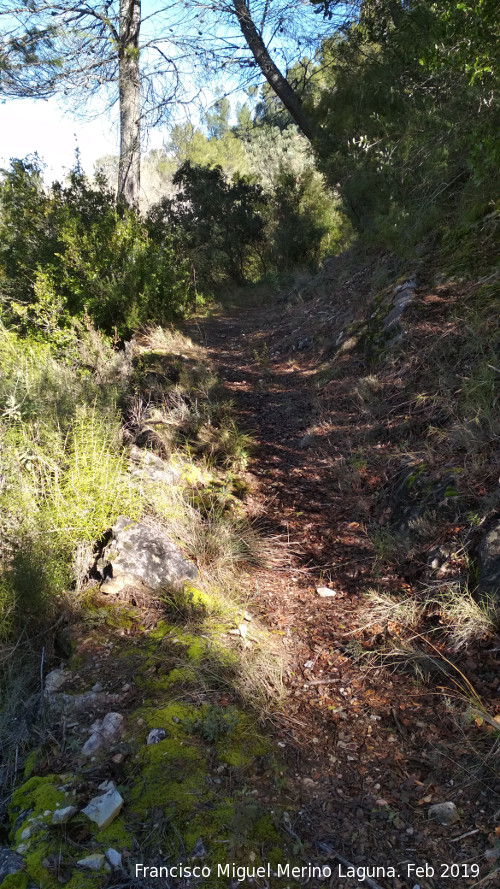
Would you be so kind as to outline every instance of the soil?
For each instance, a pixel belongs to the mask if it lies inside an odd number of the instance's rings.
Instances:
[[[402,567],[381,563],[366,532],[367,524],[383,517],[386,506],[376,495],[394,471],[393,451],[405,425],[428,427],[429,418],[405,413],[401,368],[388,361],[383,382],[386,407],[382,430],[353,403],[353,386],[363,370],[361,358],[351,355],[340,378],[318,386],[316,372],[345,320],[345,306],[338,300],[326,343],[323,322],[322,354],[300,339],[313,315],[314,305],[287,313],[282,305],[249,304],[201,319],[188,327],[190,335],[205,345],[235,404],[241,428],[251,433],[256,443],[250,466],[253,481],[248,510],[267,536],[285,545],[286,556],[280,568],[264,566],[252,574],[252,595],[263,621],[281,638],[288,666],[285,679],[288,693],[284,710],[275,714],[272,726],[294,777],[298,816],[293,820],[293,834],[322,862],[330,860],[341,886],[344,882],[332,850],[359,867],[369,868],[367,884],[398,889],[405,887],[494,886],[500,873],[493,853],[499,837],[500,782],[491,758],[498,749],[485,728],[463,721],[465,707],[452,676],[429,682],[365,658],[389,627],[361,632],[366,590],[375,585],[402,593],[418,581],[417,568],[410,561]],[[498,661],[494,643],[488,638],[460,664],[494,708],[498,707]],[[457,805],[458,821],[445,827],[428,816],[431,805],[451,801]],[[414,337],[434,336],[440,317],[431,313],[420,332],[416,313]],[[414,340],[409,361],[414,360],[423,342]],[[336,594],[322,599],[316,588],[327,587]],[[370,436],[373,441],[368,459],[363,459]],[[419,301],[433,303],[422,290]]]

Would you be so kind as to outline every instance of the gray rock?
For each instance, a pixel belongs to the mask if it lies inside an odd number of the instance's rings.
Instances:
[[[413,276],[394,289],[394,295],[396,296],[406,290],[414,290],[417,285],[417,280],[415,276]]]
[[[112,743],[119,739],[123,733],[124,716],[117,712],[109,712],[103,718],[100,732],[104,739],[108,743]]]
[[[105,780],[98,785],[98,789],[105,792],[116,789],[115,788],[115,786],[112,780]]]
[[[100,735],[98,732],[94,732],[88,739],[85,743],[82,748],[82,754],[85,756],[92,756],[96,754],[102,747],[102,740]]]
[[[166,733],[165,729],[161,728],[153,729],[149,732],[147,737],[146,744],[149,745],[153,745],[158,743],[166,738]]]
[[[113,869],[121,869],[122,865],[122,856],[118,851],[113,848],[106,849],[105,855],[108,862]]]
[[[51,696],[49,702],[51,710],[56,713],[67,716],[76,716],[81,714],[88,715],[89,713],[104,712],[121,701],[120,695],[95,692],[88,692],[77,695],[72,695],[64,693],[57,693]]]
[[[101,829],[105,829],[117,816],[121,810],[124,800],[112,784],[112,788],[100,796],[94,797],[82,811],[83,813]]]
[[[456,822],[459,818],[459,814],[455,805],[453,802],[445,802],[432,805],[428,811],[428,817],[437,821],[444,826],[450,826]]]
[[[63,669],[55,669],[47,674],[45,681],[45,693],[50,696],[59,691],[67,679],[70,675],[70,673]]]
[[[493,524],[490,525],[485,532],[480,545],[479,556],[479,589],[480,593],[486,596],[490,596],[500,601],[500,518],[497,517]]]
[[[100,853],[94,853],[86,857],[77,861],[77,865],[86,869],[95,871],[100,870],[104,867],[105,863],[105,855]]]
[[[391,310],[385,318],[383,324],[383,328],[386,333],[393,330],[398,324],[407,306],[413,301],[415,293],[416,281],[413,277],[397,287],[394,291]]]
[[[110,712],[105,715],[103,719],[95,722],[92,726],[92,734],[85,744],[82,749],[82,753],[87,756],[93,755],[104,747],[109,747],[119,739],[123,732],[124,717],[119,713],[115,712]]]
[[[191,853],[192,857],[203,859],[207,856],[207,852],[204,845],[202,838],[200,836],[196,842]]]
[[[165,533],[146,524],[132,521],[122,515],[114,525],[112,539],[102,555],[106,566],[106,575],[119,579],[121,575],[130,576],[141,581],[149,588],[154,591],[180,584],[184,580],[197,578],[198,574],[195,565],[186,560]]]
[[[53,813],[52,820],[52,824],[54,825],[67,823],[79,810],[74,806],[68,806],[63,808],[58,809]]]
[[[23,859],[19,854],[9,847],[0,847],[0,885],[8,875],[17,873],[23,869]]]
[[[146,478],[154,483],[175,484],[180,480],[180,474],[178,471],[152,452],[148,450],[133,445],[130,450],[130,472],[134,477],[141,478]]]
[[[304,449],[310,447],[313,441],[313,440],[312,436],[308,433],[306,433],[301,439],[299,443],[299,448]]]

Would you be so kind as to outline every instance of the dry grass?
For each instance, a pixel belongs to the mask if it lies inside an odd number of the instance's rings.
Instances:
[[[497,604],[491,599],[478,599],[474,597],[467,587],[462,588],[457,584],[449,584],[444,586],[440,597],[441,613],[448,626],[449,642],[452,651],[457,652],[466,648],[472,643],[486,636],[493,636],[500,631],[500,613]]]
[[[361,612],[361,621],[363,629],[379,626],[385,631],[392,626],[397,628],[398,633],[410,639],[417,634],[430,631],[429,620],[433,632],[437,632],[445,640],[448,651],[455,654],[464,650],[473,643],[487,636],[493,637],[500,632],[500,615],[498,605],[491,599],[477,599],[466,586],[457,582],[436,583],[420,591],[418,596],[414,594],[401,598],[392,596],[376,590],[369,590],[366,595],[366,603]]]
[[[135,348],[137,348],[141,351],[154,352],[161,352],[178,356],[184,356],[206,362],[207,358],[206,354],[202,347],[196,344],[179,330],[172,327],[162,327],[151,325],[142,328],[134,337],[133,343]]]

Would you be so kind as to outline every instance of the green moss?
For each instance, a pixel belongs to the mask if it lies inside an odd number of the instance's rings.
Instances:
[[[194,611],[199,611],[206,613],[213,610],[214,602],[212,597],[192,584],[186,583],[183,588],[182,593],[184,599],[187,605]]]
[[[58,790],[57,786],[60,782],[60,776],[50,775],[45,777],[32,777],[13,792],[9,809],[11,822],[14,826],[20,812],[26,812],[26,817],[20,825],[18,824],[12,838],[17,843],[21,842],[20,836],[22,832],[28,825],[28,818],[36,818],[40,823],[48,822],[56,808],[65,804],[66,800],[66,792]],[[47,810],[51,815],[43,815]]]
[[[60,883],[56,872],[43,866],[42,862],[54,855],[61,855],[63,864],[62,869],[63,874],[66,870],[72,871],[70,878],[64,885],[69,889],[97,889],[107,881],[108,877],[106,873],[93,873],[83,870],[73,869],[75,862],[74,849],[71,849],[60,843],[53,847],[47,842],[37,844],[36,848],[25,856],[26,866],[29,876],[37,885],[41,889],[60,889]],[[82,858],[87,853],[82,852]]]
[[[161,619],[150,632],[149,635],[149,639],[155,641],[160,641],[171,632],[172,626],[165,621]]]
[[[216,747],[219,760],[235,768],[243,768],[249,765],[255,757],[265,755],[268,751],[268,744],[257,732],[255,724],[246,716],[241,713],[239,721],[230,736],[219,741]]]
[[[203,659],[207,652],[208,647],[206,641],[200,638],[191,637],[191,641],[188,646],[187,655],[189,659],[198,663]]]
[[[95,840],[105,849],[112,847],[121,852],[124,849],[131,849],[134,838],[130,830],[127,826],[124,817],[120,816],[113,821],[105,830],[94,829],[93,833]]]
[[[159,680],[155,684],[165,690],[176,684],[188,684],[196,682],[196,673],[190,666],[182,668],[175,668],[170,671],[167,676]]]
[[[2,889],[27,889],[28,881],[28,875],[23,872],[19,872],[14,874],[9,874],[3,879],[2,884]]]
[[[153,808],[159,807],[172,817],[182,817],[190,814],[203,791],[207,769],[203,752],[186,733],[185,723],[197,710],[195,706],[176,703],[172,703],[161,709],[154,707],[143,709],[140,714],[146,725],[146,732],[153,728],[164,728],[168,736],[158,744],[142,746],[137,758],[138,776],[129,796],[129,805],[130,811],[143,817]]]
[[[24,768],[24,776],[27,780],[31,777],[35,769],[37,759],[38,755],[38,750],[32,750],[28,755],[25,761]]]

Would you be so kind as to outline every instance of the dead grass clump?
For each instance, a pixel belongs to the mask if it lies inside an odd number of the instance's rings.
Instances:
[[[464,649],[473,642],[487,636],[492,636],[500,631],[500,612],[494,600],[489,598],[481,599],[475,598],[467,587],[461,588],[459,584],[447,584],[442,589],[440,599],[441,615],[447,626],[450,649],[454,652],[458,652]]]
[[[187,356],[206,361],[206,356],[202,347],[197,345],[188,337],[179,330],[172,327],[162,327],[151,325],[143,328],[136,334],[133,341],[135,348],[146,351],[153,352],[161,352],[181,356]]]
[[[418,602],[416,597],[410,596],[403,599],[396,598],[372,589],[366,593],[366,604],[362,612],[362,619],[366,627],[377,625],[385,628],[391,623],[396,624],[401,628],[407,630],[415,630],[419,624],[422,616],[422,603]]]

